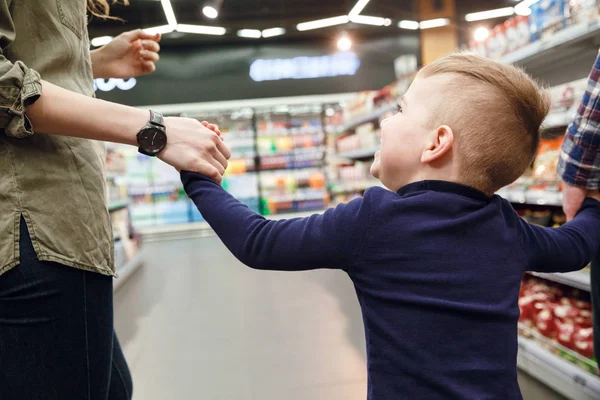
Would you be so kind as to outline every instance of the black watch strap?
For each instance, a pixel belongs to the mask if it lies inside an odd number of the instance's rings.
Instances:
[[[150,118],[149,123],[155,125],[159,126],[164,128],[164,120],[163,115],[159,112],[151,110],[150,111]]]

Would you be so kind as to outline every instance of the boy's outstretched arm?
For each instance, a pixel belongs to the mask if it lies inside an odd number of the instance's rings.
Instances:
[[[573,220],[558,228],[546,228],[530,224],[520,219],[524,234],[525,253],[530,255],[528,270],[540,272],[565,272],[578,270],[586,266],[600,249],[600,202],[591,198],[587,198]]]
[[[336,268],[348,270],[359,252],[369,224],[370,214],[368,199],[358,199],[328,210],[322,215],[278,221],[268,220],[254,212],[234,198],[215,182],[199,174],[184,171],[181,175],[185,190],[206,220],[227,247],[242,263],[257,269],[284,270],[305,270],[323,268]]]

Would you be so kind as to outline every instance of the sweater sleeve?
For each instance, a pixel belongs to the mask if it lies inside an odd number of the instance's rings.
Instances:
[[[586,266],[600,249],[600,202],[588,198],[584,202],[580,210],[574,219],[559,228],[546,228],[530,224],[520,219],[523,231],[525,251],[529,256],[528,270],[539,272],[565,272],[578,270]]]
[[[259,269],[294,271],[324,268],[349,270],[353,260],[360,250],[369,220],[368,200],[358,199],[328,210],[324,214],[286,220],[268,220],[254,212],[238,201],[215,182],[199,174],[184,171],[181,176],[186,192],[203,216],[226,246],[238,260],[252,268]]]

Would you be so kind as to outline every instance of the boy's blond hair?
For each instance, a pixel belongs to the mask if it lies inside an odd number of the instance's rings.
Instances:
[[[456,52],[427,65],[419,74],[419,78],[440,74],[454,74],[458,75],[443,91],[437,102],[432,120],[433,126],[448,125],[456,135],[459,156],[461,181],[490,194],[514,181],[523,174],[534,158],[539,144],[541,124],[548,113],[550,106],[549,97],[537,83],[522,70],[511,65],[503,64],[470,53]]]

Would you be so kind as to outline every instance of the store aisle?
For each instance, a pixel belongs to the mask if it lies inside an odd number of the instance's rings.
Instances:
[[[215,237],[194,240],[147,243],[144,248],[145,264],[115,295],[115,325],[133,374],[136,400],[190,399],[217,400],[362,400],[366,398],[365,346],[361,315],[351,282],[339,271],[319,271],[292,273],[254,271],[241,265]],[[562,400],[527,376],[520,376],[525,400]]]

